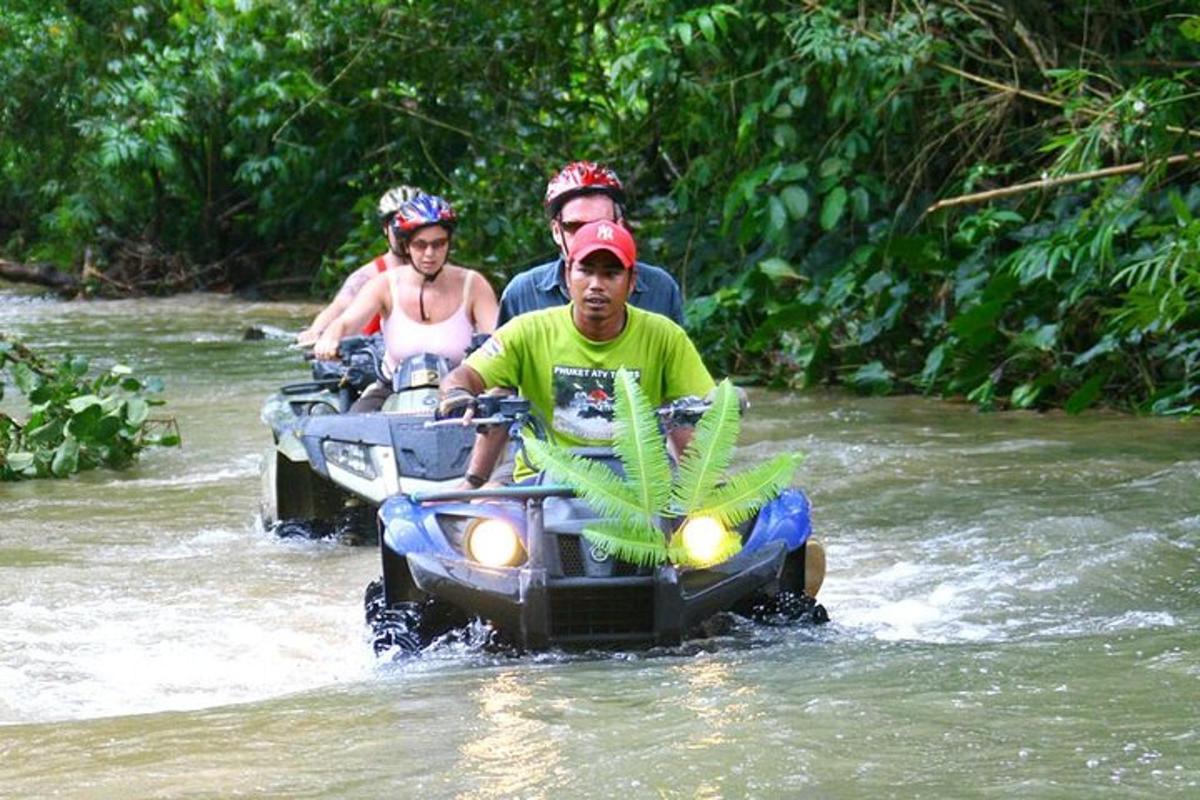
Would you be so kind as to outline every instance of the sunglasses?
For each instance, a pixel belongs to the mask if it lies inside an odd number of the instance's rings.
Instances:
[[[566,234],[572,236],[576,234],[582,227],[593,222],[604,221],[617,222],[617,219],[607,220],[588,220],[564,221],[560,219],[559,224],[560,229]]]

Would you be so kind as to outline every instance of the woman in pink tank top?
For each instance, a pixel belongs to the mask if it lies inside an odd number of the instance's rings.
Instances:
[[[456,366],[462,359],[474,333],[492,333],[498,314],[497,296],[481,273],[448,263],[449,248],[457,217],[451,206],[439,197],[421,194],[400,206],[392,221],[391,230],[413,268],[393,269],[372,277],[345,311],[327,326],[314,346],[314,354],[321,359],[335,358],[339,339],[357,330],[375,314],[380,314],[386,351],[385,370],[389,375],[398,363],[410,355],[425,352],[442,355]],[[391,391],[390,382],[375,382],[350,409],[357,412],[378,410]]]

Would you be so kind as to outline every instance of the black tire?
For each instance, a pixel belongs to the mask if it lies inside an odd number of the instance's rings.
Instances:
[[[781,573],[778,586],[773,590],[758,592],[739,605],[734,611],[759,623],[775,625],[808,622],[814,624],[823,624],[829,621],[827,609],[805,593],[805,564],[806,548],[802,547],[788,555]]]
[[[274,462],[264,476],[263,525],[282,538],[322,539],[335,537],[350,543],[375,543],[374,509],[355,505],[353,497],[325,478],[313,472],[308,462],[294,462],[276,450],[273,456]]]
[[[437,639],[457,628],[465,627],[470,620],[462,612],[445,602],[429,597],[419,601],[406,601],[388,605],[385,598],[382,580],[377,579],[368,584],[364,597],[364,608],[366,622],[371,631],[373,649],[377,656],[388,653],[396,657],[405,657],[418,654]]]

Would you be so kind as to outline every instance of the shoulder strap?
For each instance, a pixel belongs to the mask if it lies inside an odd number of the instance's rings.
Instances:
[[[382,273],[387,270],[387,263],[384,256],[381,255],[375,258],[374,263],[378,272]]]
[[[474,275],[474,271],[467,269],[469,270],[465,270],[466,274],[463,285],[461,306],[465,309],[467,308],[470,295],[470,289],[471,281]]]

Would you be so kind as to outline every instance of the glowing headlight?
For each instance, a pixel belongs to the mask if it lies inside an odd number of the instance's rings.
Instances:
[[[516,529],[510,523],[497,519],[484,519],[472,524],[467,532],[466,543],[467,554],[482,565],[491,567],[514,566],[524,560],[524,549]]]
[[[688,563],[695,565],[709,565],[728,558],[737,550],[735,546],[731,551],[731,535],[719,521],[712,517],[703,516],[689,519],[677,533],[681,539]]]

